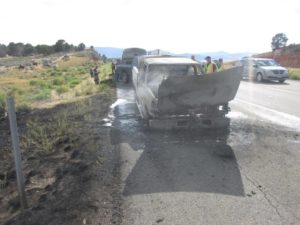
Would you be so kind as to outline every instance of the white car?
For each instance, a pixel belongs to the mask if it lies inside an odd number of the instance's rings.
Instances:
[[[248,78],[252,80],[256,80],[257,82],[261,82],[265,80],[277,80],[282,83],[288,78],[288,70],[285,68],[279,65],[276,61],[272,59],[260,58],[245,58],[241,60],[241,64],[243,65],[243,78]]]

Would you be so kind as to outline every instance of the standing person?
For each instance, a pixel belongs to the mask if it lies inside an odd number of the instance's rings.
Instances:
[[[98,70],[98,66],[95,66],[94,70],[93,68],[93,75],[95,84],[99,84],[99,77]]]
[[[209,56],[208,55],[205,59],[207,62],[205,66],[205,73],[207,74],[217,72],[218,68],[216,64],[215,63],[211,61],[211,57]]]
[[[114,74],[115,72],[115,63],[113,61],[111,64],[112,73]]]
[[[218,61],[218,72],[225,70],[224,69],[223,60],[221,57]]]
[[[90,75],[92,79],[94,75],[94,71],[93,68],[90,68]]]
[[[195,56],[196,55],[192,55],[191,58],[192,60],[196,61]]]

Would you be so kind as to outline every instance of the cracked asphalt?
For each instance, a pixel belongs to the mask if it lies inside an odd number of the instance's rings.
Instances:
[[[119,84],[118,89],[119,104],[114,107],[114,122],[115,132],[112,136],[115,140],[115,146],[120,149],[121,159],[122,189],[123,199],[123,225],[161,224],[184,225],[191,224],[236,225],[249,224],[275,225],[300,224],[300,134],[296,127],[283,126],[260,116],[256,107],[253,112],[241,102],[234,102],[230,104],[232,111],[228,115],[231,119],[231,125],[229,130],[220,132],[212,131],[181,131],[177,132],[163,131],[150,131],[145,129],[135,104],[134,93],[130,86]]]

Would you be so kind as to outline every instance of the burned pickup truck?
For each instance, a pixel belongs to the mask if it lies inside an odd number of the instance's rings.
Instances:
[[[134,59],[132,73],[133,84],[136,95],[137,104],[142,117],[147,123],[148,126],[152,128],[164,129],[189,128],[206,128],[227,127],[230,119],[225,116],[228,112],[227,103],[234,99],[240,83],[242,71],[242,67],[236,67],[211,74],[204,74],[202,68],[201,64],[188,58],[164,56],[141,56]]]

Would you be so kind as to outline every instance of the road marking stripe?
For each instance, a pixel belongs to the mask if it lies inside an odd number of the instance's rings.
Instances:
[[[264,106],[253,103],[237,98],[235,98],[236,103],[241,103],[246,104],[254,108],[255,109],[250,111],[261,117],[265,119],[281,125],[289,127],[295,129],[299,131],[300,129],[300,118],[296,116],[286,113],[274,110],[275,109],[268,108]],[[249,108],[246,109],[249,110]]]
[[[279,91],[284,92],[291,94],[295,94],[300,95],[300,92],[288,90],[280,89],[281,88],[276,88],[269,86],[265,85],[263,86],[259,86],[261,85],[257,84],[254,86],[253,87],[257,88],[261,87],[262,90],[266,90],[266,89]],[[251,85],[247,85],[249,86],[244,88],[247,88]],[[245,86],[244,84],[243,86]]]
[[[280,89],[278,88],[271,87],[267,87],[267,89],[276,90],[277,91],[286,92],[287,93],[300,95],[300,92],[293,91]]]

